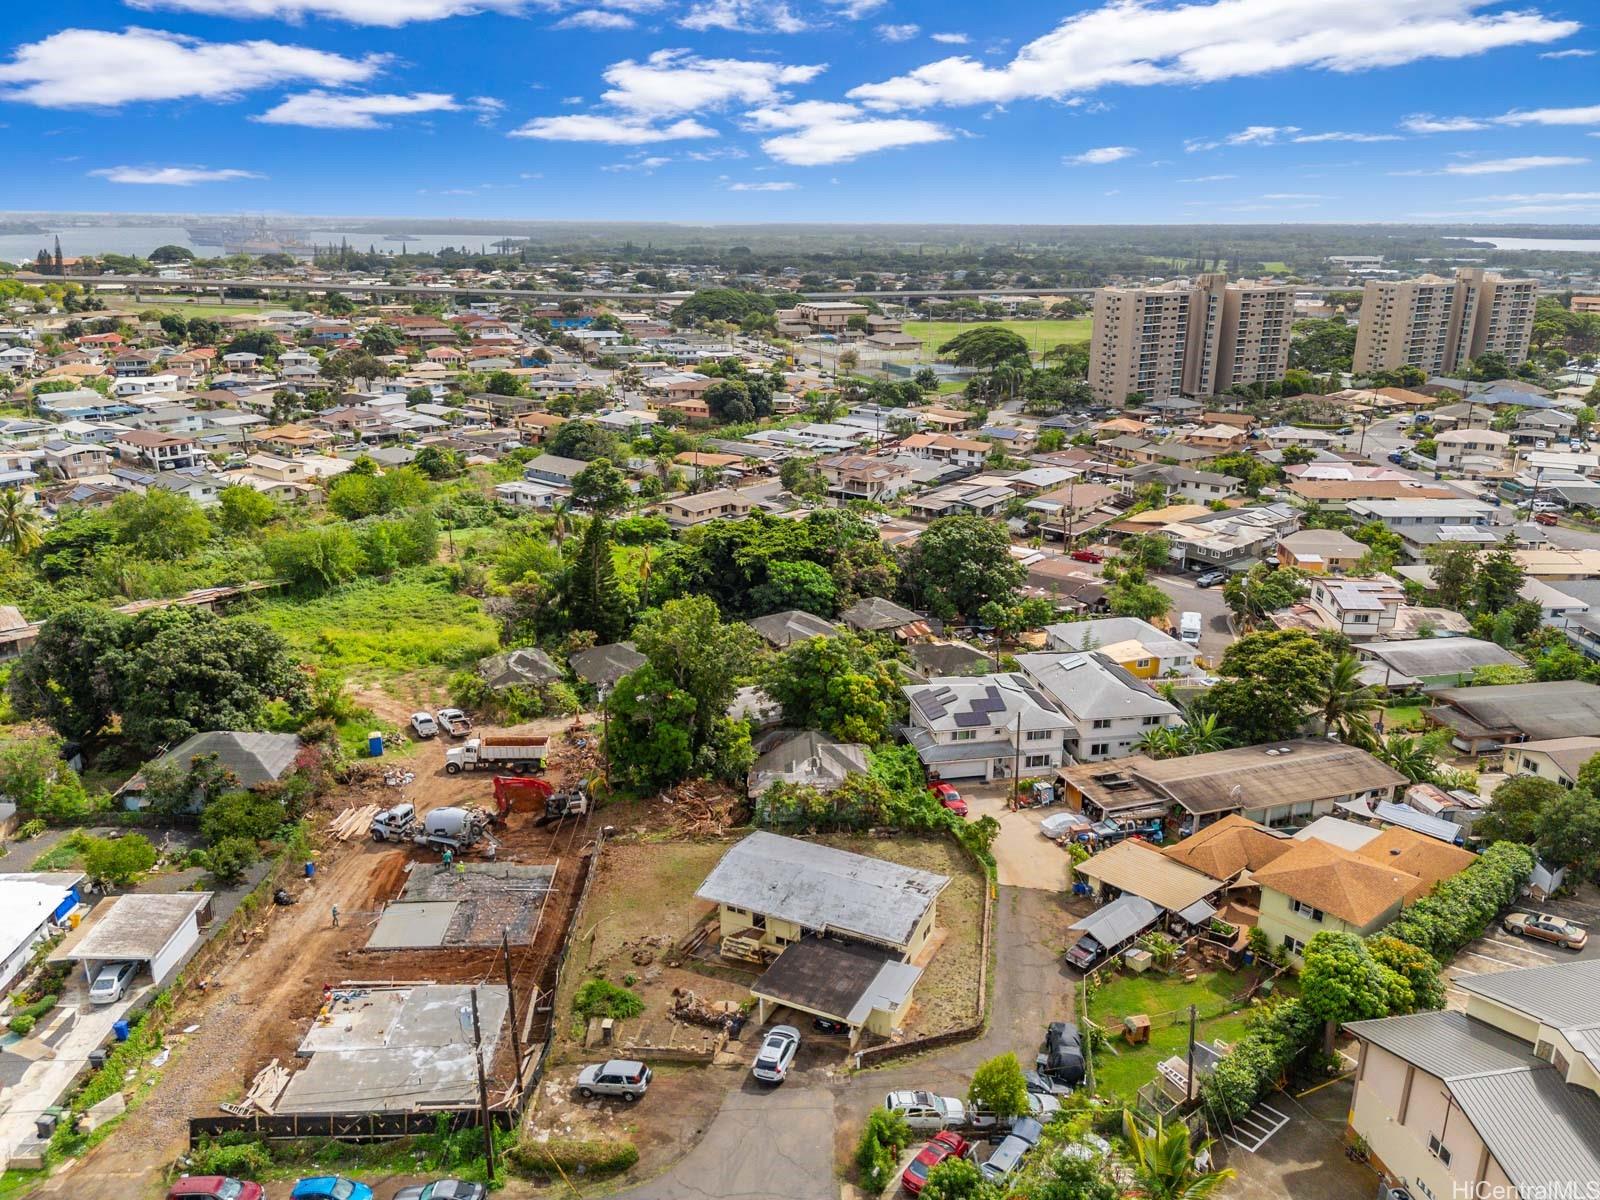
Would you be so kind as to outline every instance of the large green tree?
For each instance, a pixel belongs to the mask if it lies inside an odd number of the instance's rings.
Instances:
[[[1473,832],[1490,842],[1504,840],[1529,845],[1536,843],[1541,816],[1546,810],[1566,797],[1566,789],[1555,781],[1528,775],[1518,775],[1505,780],[1496,787],[1491,797],[1491,805],[1475,824]]]
[[[1014,1053],[1007,1052],[983,1062],[975,1070],[968,1089],[967,1098],[972,1105],[990,1112],[1001,1118],[1010,1118],[1025,1115],[1028,1110],[1028,1091],[1020,1063]]]
[[[1394,995],[1394,971],[1381,963],[1370,953],[1357,935],[1345,932],[1326,931],[1315,935],[1305,947],[1300,975],[1303,1003],[1324,1022],[1324,1051],[1331,1054],[1337,1027],[1347,1021],[1388,1016]]]
[[[649,662],[621,679],[608,701],[607,757],[612,778],[629,789],[644,792],[667,787],[687,776],[694,763],[693,729],[700,709],[693,694]]]
[[[1548,862],[1569,866],[1581,876],[1592,879],[1600,876],[1600,798],[1583,789],[1574,789],[1552,802],[1539,816],[1536,827],[1536,844],[1542,857]]]
[[[574,501],[598,514],[610,514],[627,505],[632,495],[627,476],[607,458],[602,457],[594,460],[574,477],[571,494]]]
[[[1156,1117],[1153,1129],[1130,1111],[1124,1110],[1122,1159],[1135,1181],[1136,1194],[1149,1200],[1205,1200],[1237,1175],[1233,1168],[1215,1169],[1202,1165],[1202,1156],[1213,1144],[1208,1140],[1195,1144],[1184,1121],[1176,1120],[1169,1124]]]
[[[109,724],[118,707],[119,683],[116,662],[130,619],[99,605],[77,605],[57,613],[41,628],[37,639],[14,666],[7,684],[13,710],[21,718],[41,718],[63,736],[75,740],[94,736]]]
[[[742,622],[724,623],[713,601],[701,595],[672,600],[647,613],[636,628],[634,641],[661,678],[686,691],[695,700],[688,726],[691,747],[697,750],[709,740],[718,719],[726,712],[741,682],[750,674],[760,643],[754,631]]]
[[[212,531],[210,523],[200,506],[189,497],[159,488],[153,488],[142,494],[127,494],[115,501],[108,512],[118,542],[129,547],[140,556],[160,560],[174,560],[194,554],[209,540]]]
[[[938,353],[949,358],[958,365],[992,369],[1003,363],[1019,358],[1026,360],[1028,353],[1028,342],[1019,334],[1002,326],[980,325],[962,332],[939,346]]]
[[[629,625],[629,607],[616,576],[609,529],[603,517],[598,515],[589,521],[565,580],[564,599],[570,627],[575,630],[590,630],[602,644],[619,641],[627,632]]]
[[[771,660],[763,674],[763,686],[771,698],[782,705],[786,722],[799,728],[819,729],[842,741],[875,744],[886,736],[898,700],[897,680],[877,654],[854,635],[847,634],[831,638],[818,637],[795,643]]]
[[[1315,636],[1300,630],[1274,630],[1248,634],[1228,647],[1218,668],[1222,679],[1194,703],[1197,715],[1214,714],[1234,742],[1247,745],[1296,737],[1333,669],[1333,657]]]
[[[914,601],[939,618],[973,617],[989,601],[1011,603],[1026,574],[1026,568],[1010,555],[1010,539],[1004,525],[973,514],[936,518],[915,542],[904,559],[904,588]]]

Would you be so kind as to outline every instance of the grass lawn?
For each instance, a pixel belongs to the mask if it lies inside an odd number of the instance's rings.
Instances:
[[[1375,722],[1381,715],[1386,732],[1407,731],[1419,730],[1423,727],[1421,704],[1410,705],[1390,706],[1385,709],[1374,709],[1369,715]]]
[[[1089,1003],[1090,1018],[1106,1030],[1115,1051],[1107,1049],[1095,1056],[1096,1089],[1099,1094],[1133,1099],[1138,1089],[1153,1078],[1156,1064],[1186,1049],[1188,1033],[1187,1007],[1196,1005],[1198,1038],[1234,1043],[1244,1031],[1251,1009],[1237,1000],[1255,978],[1252,972],[1203,971],[1193,983],[1151,971],[1141,974],[1109,974]],[[1149,1015],[1152,1024],[1149,1044],[1129,1047],[1121,1036],[1122,1017],[1138,1013]],[[1274,995],[1295,994],[1298,986],[1288,977],[1278,980]]]
[[[983,876],[959,847],[949,838],[922,838],[905,835],[889,838],[839,836],[818,839],[838,848],[945,875],[952,881],[938,898],[937,927],[945,931],[943,942],[938,946],[917,985],[908,1031],[919,1037],[960,1028],[976,1018],[978,1006],[978,967],[981,950],[983,890]]]
[[[922,339],[927,357],[936,356],[938,346],[960,333],[979,325],[998,325],[1016,332],[1027,340],[1035,356],[1061,343],[1088,343],[1093,319],[1086,317],[1069,319],[1011,320],[967,322],[947,321],[906,321],[904,327],[906,334]]]
[[[387,581],[360,580],[313,598],[285,596],[263,601],[249,614],[281,632],[300,656],[336,669],[369,669],[381,673],[403,673],[434,667],[436,675],[471,663],[498,650],[497,628],[475,599],[453,593],[444,582],[442,569],[427,567],[398,572]]]

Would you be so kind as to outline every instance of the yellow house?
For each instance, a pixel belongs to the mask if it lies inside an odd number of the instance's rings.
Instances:
[[[1593,998],[1600,985],[1600,960],[1454,978],[1454,985],[1466,994],[1466,1011],[1431,1011],[1349,1024],[1345,1029],[1359,1040],[1360,1054],[1348,1126],[1368,1144],[1375,1165],[1417,1196],[1517,1196],[1578,1194],[1600,1174],[1600,1053],[1589,1042],[1600,1019]]]
[[[695,896],[716,903],[718,930],[725,956],[744,958],[776,954],[776,959],[752,988],[762,1023],[772,1008],[784,1007],[846,1023],[856,1038],[863,1030],[887,1037],[903,1020],[930,949],[930,938],[936,923],[937,897],[951,880],[941,875],[766,832],[755,832],[733,847],[710,873]]]
[[[1369,935],[1393,919],[1423,884],[1420,878],[1313,837],[1298,842],[1289,850],[1253,874],[1262,891],[1258,924],[1274,946],[1283,946],[1295,968],[1301,966],[1304,947],[1317,933],[1330,931]]]

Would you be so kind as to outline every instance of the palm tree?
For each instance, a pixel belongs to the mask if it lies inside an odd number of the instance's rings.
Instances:
[[[1184,743],[1182,730],[1176,727],[1160,726],[1144,731],[1137,744],[1139,751],[1152,759],[1163,759],[1181,756],[1184,752]]]
[[[551,510],[552,521],[551,528],[552,539],[559,543],[569,531],[573,515],[573,506],[570,498],[556,501]]]
[[[1229,740],[1225,732],[1218,728],[1216,714],[1209,713],[1180,727],[1182,753],[1189,755],[1210,753],[1225,748]]]
[[[35,515],[25,502],[21,493],[15,489],[8,489],[0,493],[0,545],[8,546],[17,554],[25,554],[41,544],[41,536]]]
[[[1361,682],[1362,663],[1354,654],[1347,651],[1334,660],[1333,668],[1320,683],[1316,714],[1328,732],[1337,733],[1341,740],[1351,744],[1369,746],[1377,740],[1366,712],[1375,704],[1376,694],[1373,688]]]
[[[1152,1133],[1146,1134],[1129,1110],[1124,1110],[1124,1133],[1127,1144],[1121,1155],[1134,1177],[1133,1195],[1152,1200],[1204,1200],[1237,1175],[1232,1168],[1210,1169],[1208,1152],[1213,1143],[1208,1138],[1192,1146],[1188,1128],[1181,1121],[1167,1125],[1157,1116]]]
[[[1414,783],[1432,781],[1436,774],[1438,766],[1431,755],[1415,737],[1394,735],[1386,738],[1374,747],[1373,752],[1378,759]]]

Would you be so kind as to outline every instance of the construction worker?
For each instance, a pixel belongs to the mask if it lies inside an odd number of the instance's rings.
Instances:
[[[443,856],[441,865],[443,869],[450,869],[453,864],[453,852],[451,847],[445,847],[443,850]]]
[[[339,927],[339,908],[337,904],[333,904],[331,909],[332,921],[332,927],[336,928]]]

